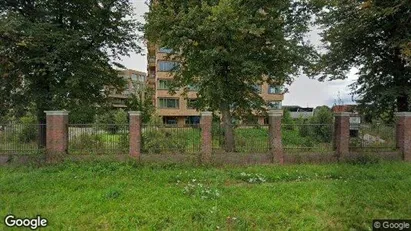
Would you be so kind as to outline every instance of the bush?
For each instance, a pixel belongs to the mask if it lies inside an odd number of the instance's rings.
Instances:
[[[184,134],[176,134],[178,133],[173,134],[172,131],[168,131],[164,129],[157,128],[157,130],[152,130],[144,131],[142,135],[142,151],[148,153],[160,153],[166,150],[169,150],[180,153],[184,153],[186,146],[186,137],[184,137]]]
[[[283,128],[287,130],[293,130],[295,129],[295,125],[294,121],[291,116],[291,113],[286,109],[285,108],[282,119],[282,124],[284,124]]]
[[[104,149],[104,143],[101,137],[101,136],[93,134],[88,134],[84,133],[77,136],[71,141],[70,142],[70,146],[69,148],[76,151],[88,151],[97,152]]]
[[[102,126],[101,128],[111,134],[117,134],[120,129],[126,124],[128,123],[128,117],[127,112],[121,109],[118,110],[115,110],[109,111],[103,114],[98,115],[97,114],[95,123],[98,125]]]
[[[20,121],[22,128],[18,133],[18,139],[20,142],[27,143],[31,142],[36,141],[38,128],[38,125],[36,125],[36,118],[33,116],[25,116],[21,118],[20,117]]]

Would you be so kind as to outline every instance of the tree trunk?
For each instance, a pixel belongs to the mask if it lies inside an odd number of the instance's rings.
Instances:
[[[409,103],[407,95],[402,95],[397,97],[397,111],[400,112],[405,112],[409,111]]]
[[[223,123],[224,131],[224,139],[225,143],[224,147],[226,152],[231,152],[235,151],[234,128],[233,130],[232,119],[232,118],[229,107],[228,105],[224,105],[221,110],[222,114]]]

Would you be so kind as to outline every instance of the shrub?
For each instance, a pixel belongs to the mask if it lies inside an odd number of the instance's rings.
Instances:
[[[70,142],[70,147],[68,148],[78,151],[88,151],[97,152],[104,149],[104,143],[101,137],[101,136],[93,134],[88,134],[84,133],[77,136],[71,141]]]
[[[295,129],[295,125],[294,121],[291,116],[291,113],[286,109],[285,108],[284,113],[282,119],[282,124],[284,124],[283,128],[287,130],[293,130]]]
[[[185,152],[186,145],[186,141],[187,137],[185,137],[183,133],[174,133],[173,135],[173,130],[167,131],[166,128],[153,128],[152,130],[144,131],[142,135],[142,151],[149,153],[160,153],[164,151],[164,150],[177,152],[181,153]]]
[[[20,121],[22,128],[18,133],[18,139],[20,142],[27,143],[31,142],[36,141],[37,136],[38,126],[34,124],[36,124],[36,118],[33,116],[25,116],[21,118],[20,117]]]
[[[115,110],[109,111],[103,114],[101,114],[96,116],[96,125],[101,126],[101,128],[111,134],[117,134],[120,129],[126,124],[128,123],[128,118],[127,114],[124,110],[120,109],[119,110]]]

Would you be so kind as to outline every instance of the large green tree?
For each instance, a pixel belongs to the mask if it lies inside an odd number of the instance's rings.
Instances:
[[[194,1],[158,0],[150,5],[150,10],[146,17],[145,34],[149,42],[172,49],[177,52],[168,58],[175,60],[181,63],[173,73],[174,80],[172,88],[194,85],[199,89],[198,94],[199,99],[197,103],[200,109],[205,109],[221,112],[225,133],[225,145],[226,151],[234,151],[234,144],[232,118],[232,114],[247,114],[265,111],[265,103],[256,90],[255,85],[265,82],[272,84],[279,84],[290,83],[295,75],[301,71],[301,67],[308,66],[312,58],[313,49],[305,43],[303,38],[308,29],[310,15],[304,1],[279,0],[275,1],[265,0],[200,0]]]
[[[361,109],[376,116],[389,113],[392,119],[395,111],[411,111],[411,65],[410,61],[411,53],[411,0],[367,0],[363,1],[349,0],[335,0],[329,1],[315,0],[319,9],[317,24],[323,28],[322,37],[326,50],[323,55],[318,70],[321,74],[321,80],[328,79],[345,79],[348,73],[353,67],[358,68],[358,79],[352,86],[353,94],[357,96]]]
[[[114,68],[122,66],[114,61],[132,50],[139,51],[136,41],[136,33],[137,24],[133,17],[133,9],[129,0],[0,0],[0,102],[1,108],[14,109],[22,109],[34,103],[37,113],[38,123],[45,123],[44,110],[65,109],[69,110],[76,107],[93,107],[99,105],[103,105],[107,96],[107,92],[101,90],[106,86],[121,88],[124,83]]]

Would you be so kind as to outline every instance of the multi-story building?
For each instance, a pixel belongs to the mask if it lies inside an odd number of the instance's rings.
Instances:
[[[181,126],[185,124],[194,124],[199,122],[200,112],[193,108],[192,103],[197,99],[197,92],[195,88],[188,86],[189,90],[186,96],[182,95],[183,90],[177,90],[175,95],[169,94],[168,87],[173,78],[170,72],[178,63],[168,60],[166,56],[173,52],[171,49],[164,48],[148,43],[148,77],[147,82],[149,87],[152,87],[155,91],[153,102],[156,108],[157,114],[162,117],[165,124],[177,124]],[[266,83],[255,87],[270,108],[281,108],[281,105],[284,98],[284,91],[282,86],[270,86]],[[259,123],[263,123],[265,118],[259,118]]]
[[[126,100],[133,94],[137,94],[143,90],[146,86],[146,73],[134,70],[128,69],[126,70],[119,70],[119,76],[126,80],[126,85],[124,90],[119,92],[114,89],[110,89],[111,94],[109,96],[110,99],[113,107],[116,108],[126,108]]]

